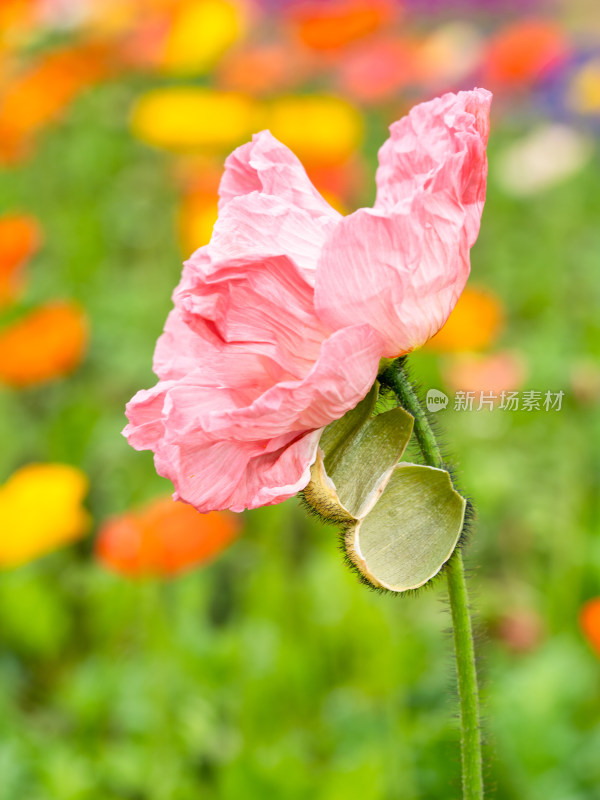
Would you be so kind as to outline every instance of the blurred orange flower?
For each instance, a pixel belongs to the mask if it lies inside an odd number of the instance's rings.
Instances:
[[[175,167],[175,180],[182,188],[182,198],[179,205],[178,220],[179,238],[182,252],[186,257],[210,240],[218,212],[218,189],[222,174],[222,163],[220,159],[206,156],[187,156],[179,159]]]
[[[187,256],[200,247],[208,243],[211,237],[214,224],[218,215],[218,197],[216,191],[214,193],[206,192],[192,192],[186,195],[182,200],[179,212],[179,227],[182,252]]]
[[[570,48],[567,33],[558,23],[540,19],[531,19],[514,23],[501,30],[489,41],[483,57],[483,69],[482,84],[494,91],[503,87],[510,88],[521,85],[527,85],[537,80],[549,69],[560,63],[568,56]]]
[[[38,308],[31,312],[21,319],[0,331],[0,381],[16,388],[24,387],[45,382],[65,375],[71,372],[79,365],[86,348],[88,336],[88,326],[84,313],[77,304],[66,302],[54,302]]]
[[[26,26],[31,23],[34,16],[33,11],[35,0],[3,0],[0,3],[0,44],[4,44],[5,37],[10,37],[14,30]]]
[[[426,343],[426,348],[440,352],[480,351],[489,347],[497,338],[502,324],[503,314],[502,306],[498,298],[488,290],[467,287],[463,292],[448,320],[439,332]]]
[[[23,287],[23,278],[22,269],[27,260],[36,252],[40,245],[41,235],[38,224],[34,218],[28,215],[20,214],[11,214],[0,217],[0,307],[15,301]]]
[[[365,163],[359,154],[355,152],[354,156],[338,164],[307,164],[307,174],[314,185],[333,207],[345,215],[351,212],[364,198],[364,189],[367,179],[367,171]]]
[[[16,471],[0,489],[0,517],[2,524],[0,535],[0,568],[14,567],[28,562],[66,544],[81,538],[89,527],[89,516],[81,504],[88,490],[88,482],[84,473],[74,467],[62,464],[30,464]]]
[[[290,18],[297,30],[299,38],[306,46],[319,51],[336,50],[377,30],[392,22],[397,12],[397,8],[391,0],[331,0],[325,3],[314,0],[307,0],[291,11]]]
[[[238,535],[240,528],[239,518],[230,513],[216,512],[201,514],[191,506],[168,498],[161,498],[153,502],[137,513],[129,512],[105,523],[100,530],[96,545],[97,557],[109,568],[129,576],[153,575],[162,576],[172,576],[182,571],[208,562],[224,550]]]
[[[110,66],[109,54],[103,46],[86,44],[62,49],[40,57],[37,61],[0,86],[0,161],[10,162],[24,156],[31,144],[32,137],[43,127],[56,119],[81,90],[96,82],[108,74]]]
[[[289,42],[282,42],[260,44],[249,44],[229,51],[218,66],[217,79],[219,85],[226,89],[261,95],[289,89],[305,79],[310,72],[311,66],[307,51]]]
[[[599,657],[600,657],[600,597],[596,597],[587,601],[580,610],[580,626],[586,638]]]

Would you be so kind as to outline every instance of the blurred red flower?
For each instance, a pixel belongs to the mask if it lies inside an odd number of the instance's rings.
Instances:
[[[0,307],[10,304],[16,300],[23,286],[23,279],[22,270],[26,262],[36,251],[39,247],[41,239],[40,229],[35,219],[29,215],[19,214],[11,214],[0,217]]]
[[[587,640],[596,653],[600,658],[600,597],[596,597],[587,601],[582,607],[580,611],[580,626]]]
[[[77,304],[66,302],[54,302],[38,308],[30,312],[24,317],[0,331],[0,381],[13,387],[20,388],[45,382],[69,374],[79,365],[86,348],[88,336],[88,326],[83,312]]]
[[[482,81],[494,91],[529,85],[542,77],[545,72],[561,63],[568,56],[570,47],[567,33],[558,23],[544,20],[531,19],[517,22],[502,29],[490,40],[483,58],[483,74]]]
[[[364,37],[390,23],[398,13],[397,5],[389,0],[335,0],[325,3],[314,0],[308,0],[290,11],[290,18],[297,30],[299,38],[306,46],[319,51],[336,50]]]
[[[233,542],[240,530],[240,519],[231,513],[217,512],[202,514],[189,505],[165,497],[154,501],[138,512],[129,512],[106,522],[100,530],[96,545],[96,556],[109,568],[128,576],[156,575],[166,577],[208,562],[217,556]]]

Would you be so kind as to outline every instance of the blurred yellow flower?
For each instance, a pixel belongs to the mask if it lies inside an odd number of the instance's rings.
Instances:
[[[2,522],[2,531],[0,535],[0,569],[19,566],[82,537],[86,532],[90,523],[89,515],[81,505],[83,499],[89,488],[87,478],[79,469],[63,464],[30,464],[16,471],[0,489],[0,518]]]
[[[240,144],[254,132],[263,127],[260,106],[251,98],[235,92],[222,92],[200,87],[173,87],[149,91],[139,99],[133,109],[131,123],[134,134],[143,141],[154,146],[180,151],[205,148],[220,149],[230,148]]]
[[[275,101],[271,104],[266,125],[274,136],[282,141],[304,162],[310,164],[332,164],[342,162],[351,156],[361,144],[363,136],[363,119],[359,111],[349,103],[339,98],[328,96],[311,95],[285,97]]]
[[[178,4],[173,13],[171,24],[164,43],[161,64],[162,70],[177,74],[195,74],[205,71],[214,65],[222,55],[244,32],[245,26],[240,5],[224,0],[188,0]]]
[[[567,101],[572,109],[577,112],[583,114],[597,114],[600,110],[600,58],[595,58],[587,63],[577,72],[571,82],[570,90],[567,94]]]

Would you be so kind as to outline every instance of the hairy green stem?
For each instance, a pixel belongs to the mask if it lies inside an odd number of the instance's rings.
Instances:
[[[481,800],[484,795],[482,771],[481,738],[479,715],[479,697],[472,630],[462,553],[457,548],[447,566],[448,589],[453,625],[461,714],[462,744],[462,766],[463,800]],[[413,415],[415,422],[414,431],[425,461],[430,466],[444,468],[443,459],[425,410],[406,374],[401,361],[396,361],[381,375],[381,381],[393,390],[402,406]]]

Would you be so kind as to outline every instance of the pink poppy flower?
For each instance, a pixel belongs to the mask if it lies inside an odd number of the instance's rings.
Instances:
[[[133,448],[154,450],[157,471],[175,484],[175,495],[203,512],[228,508],[235,511],[280,502],[306,487],[323,427],[357,405],[376,380],[380,359],[401,355],[424,343],[445,323],[465,284],[469,270],[469,250],[477,235],[484,198],[490,93],[479,88],[421,104],[391,127],[391,136],[381,149],[376,206],[343,217],[318,194],[295,155],[266,130],[228,156],[220,188],[219,216],[210,241],[187,260],[164,331],[157,345],[153,367],[160,380],[153,389],[139,392],[126,407],[130,422],[124,432]]]

